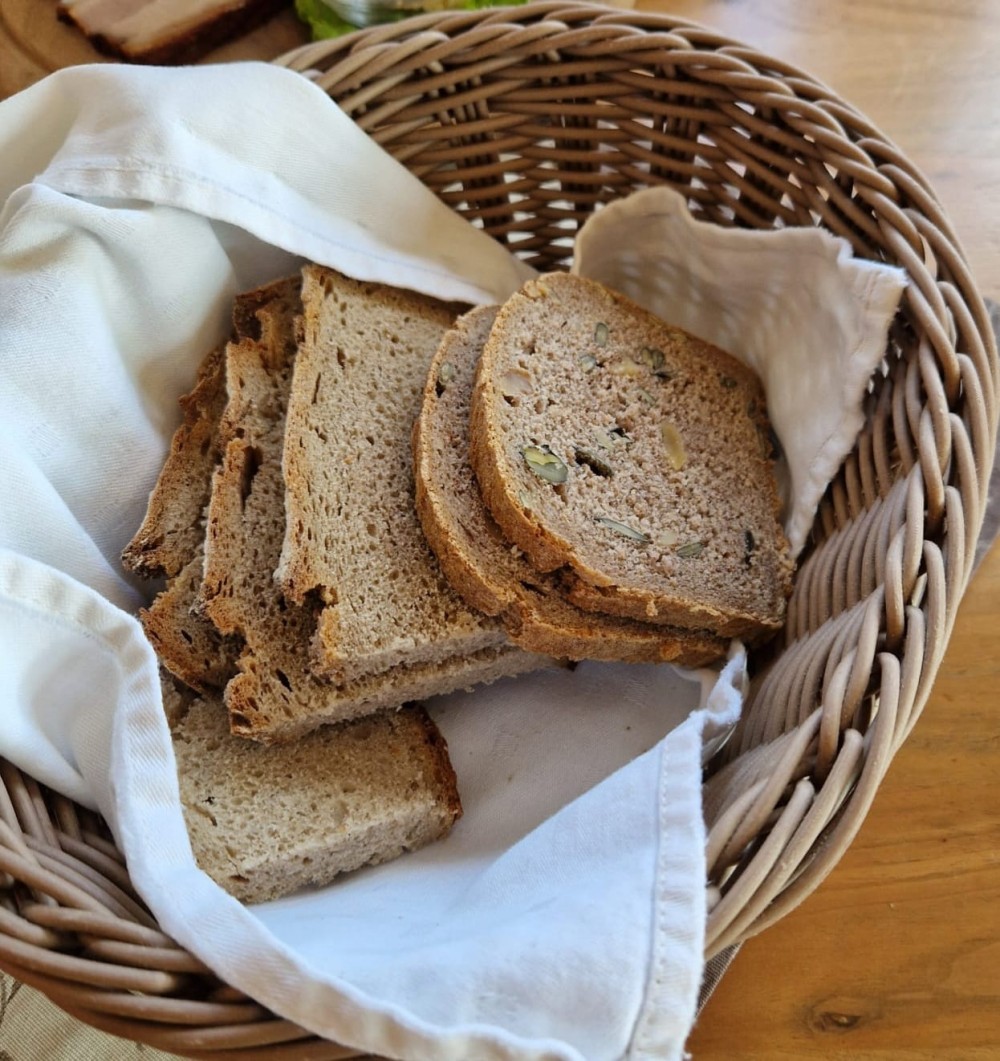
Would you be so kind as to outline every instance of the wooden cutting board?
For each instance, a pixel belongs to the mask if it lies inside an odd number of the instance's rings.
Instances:
[[[27,87],[53,71],[67,66],[110,61],[95,50],[78,30],[58,20],[56,0],[0,0],[0,99]],[[308,33],[290,9],[249,33],[209,53],[203,62],[221,62],[248,59],[270,60],[308,41]]]

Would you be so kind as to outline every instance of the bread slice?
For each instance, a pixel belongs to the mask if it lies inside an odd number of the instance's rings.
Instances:
[[[174,433],[166,460],[149,498],[143,522],[122,553],[122,562],[127,569],[144,578],[172,577],[180,573],[199,547],[204,534],[202,516],[209,497],[212,470],[220,457],[217,441],[219,419],[226,402],[224,345],[209,353],[200,367],[194,389],[180,399],[183,420]]]
[[[239,638],[221,635],[211,622],[194,609],[202,579],[203,561],[203,545],[199,543],[195,553],[178,575],[168,581],[166,588],[156,597],[149,608],[140,611],[140,618],[145,634],[153,646],[161,663],[171,674],[191,688],[204,693],[219,692],[236,673],[236,663],[242,646]]]
[[[224,429],[220,421],[229,399],[226,384],[226,343],[211,350],[200,365],[193,390],[179,399],[183,419],[174,433],[165,463],[149,498],[144,521],[122,553],[124,567],[145,578],[177,576],[202,546],[204,535],[203,513],[209,503],[212,475],[221,457],[220,439]],[[279,297],[288,305],[298,306],[299,277],[295,276],[237,295],[232,310],[232,337],[271,341],[273,336],[263,337],[257,310]]]
[[[123,554],[123,564],[144,577],[168,576],[167,585],[148,608],[140,611],[140,620],[163,665],[180,681],[203,693],[220,691],[234,674],[241,645],[239,638],[223,636],[196,608],[203,575],[205,522],[204,513],[210,497],[212,474],[220,459],[221,439],[227,428],[220,422],[227,403],[225,345],[212,350],[201,364],[193,391],[180,399],[184,417],[173,437],[165,464],[150,497],[144,522]],[[298,276],[237,296],[233,309],[233,333],[237,337],[263,338],[256,310],[276,297],[297,300]]]
[[[255,630],[262,610],[271,602],[279,612],[285,607],[273,582],[275,547],[271,538],[284,534],[284,492],[280,469],[288,397],[296,355],[298,319],[301,309],[299,277],[278,281],[245,298],[237,314],[239,331],[226,350],[227,403],[221,418],[219,437],[222,456],[212,478],[204,545],[204,564],[199,607],[221,633],[244,635]],[[303,627],[297,630],[299,647],[309,644],[313,632]],[[261,588],[264,595],[256,601],[247,589],[248,581]]]
[[[232,736],[228,731],[226,710],[218,700],[199,699],[174,714],[173,738],[182,806],[195,859],[201,868],[229,893],[245,903],[266,902],[307,886],[322,886],[340,874],[397,857],[447,835],[462,811],[445,741],[423,709],[411,708],[325,729],[291,745],[268,748]]]
[[[471,409],[471,459],[486,505],[504,533],[541,572],[564,568],[571,601],[586,609],[749,639],[781,627],[792,575],[788,546],[778,521],[778,501],[762,387],[750,370],[724,352],[662,322],[622,296],[584,277],[553,273],[530,282],[503,305],[486,344],[477,373]]]
[[[287,527],[277,576],[288,600],[301,604],[313,593],[322,601],[315,655],[317,667],[340,680],[404,663],[435,662],[508,644],[500,624],[469,608],[447,582],[422,533],[415,510],[410,440],[430,362],[457,309],[427,297],[373,283],[361,283],[315,265],[303,270],[303,332],[289,401],[284,456]]]
[[[144,521],[121,556],[124,566],[144,578],[167,576],[167,584],[148,609],[140,610],[140,620],[163,665],[180,680],[203,693],[221,689],[235,672],[238,645],[235,639],[222,637],[211,623],[191,611],[201,579],[204,529],[203,513],[209,497],[212,471],[219,458],[219,420],[226,402],[224,346],[211,350],[200,366],[194,389],[179,400],[184,415],[172,439],[168,455],[148,502]]]
[[[520,651],[507,641],[413,664],[404,664],[334,683],[316,674],[308,651],[322,606],[310,596],[301,605],[288,601],[272,576],[280,557],[285,528],[285,489],[281,466],[286,410],[296,352],[295,301],[286,287],[276,286],[269,301],[263,297],[256,311],[260,324],[260,342],[247,337],[228,345],[227,360],[230,400],[223,418],[226,443],[223,459],[214,476],[206,533],[204,578],[201,589],[203,610],[223,633],[239,635],[245,642],[238,673],[226,686],[225,699],[233,732],[266,743],[290,740],[320,726],[549,665],[549,658]]]
[[[500,617],[510,637],[524,648],[564,658],[652,662],[667,661],[689,666],[702,665],[725,654],[728,643],[722,638],[583,611],[561,598],[557,577],[536,572],[518,549],[507,542],[485,508],[469,462],[469,410],[476,366],[497,314],[497,307],[480,307],[460,318],[444,339],[432,363],[414,433],[414,449],[417,508],[425,534],[449,580],[471,606]]]
[[[128,62],[163,65],[191,64],[224,42],[244,34],[277,13],[285,5],[283,0],[172,0],[168,4],[156,0],[59,0],[56,10],[60,19],[73,24],[86,36],[97,51]]]

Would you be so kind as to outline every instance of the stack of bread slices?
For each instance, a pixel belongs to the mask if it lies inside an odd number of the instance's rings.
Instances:
[[[561,657],[702,665],[723,655],[731,637],[758,642],[781,627],[793,569],[779,517],[774,445],[761,384],[749,369],[721,350],[664,323],[614,291],[576,275],[552,274],[530,281],[500,307],[480,307],[463,316],[445,338],[432,365],[414,435],[417,506],[426,535],[451,583],[473,607],[500,620],[513,642]]]
[[[202,364],[141,526],[122,556],[127,569],[166,584],[140,618],[166,672],[165,693],[186,820],[198,863],[243,901],[262,901],[399,854],[445,835],[462,811],[445,743],[418,701],[570,659],[701,665],[723,655],[731,637],[760,638],[780,627],[792,571],[780,525],[763,393],[753,374],[726,354],[665,325],[599,284],[560,274],[534,279],[504,304],[460,314],[462,308],[309,264],[300,274],[236,298],[231,339]]]
[[[196,858],[205,871],[243,901],[258,902],[409,850],[447,833],[461,809],[445,742],[421,706],[400,706],[544,666],[552,660],[513,645],[498,622],[470,608],[447,583],[421,532],[415,510],[410,437],[431,358],[458,311],[453,305],[309,266],[301,274],[236,298],[231,340],[204,360],[194,389],[181,401],[183,415],[141,525],[122,555],[125,566],[141,576],[166,578],[165,586],[140,618],[162,664],[182,690],[167,690],[182,800]]]

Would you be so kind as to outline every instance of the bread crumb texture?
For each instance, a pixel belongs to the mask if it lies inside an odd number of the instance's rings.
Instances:
[[[348,279],[328,269],[310,266],[303,271],[303,331],[290,399],[283,461],[288,519],[278,577],[287,598],[300,603],[313,593],[323,604],[314,654],[317,667],[344,679],[361,666],[369,673],[404,662],[423,662],[497,646],[507,641],[497,623],[471,609],[449,586],[422,533],[415,510],[410,440],[430,362],[458,308],[414,293]]]
[[[472,462],[487,504],[504,533],[541,570],[565,569],[562,577],[569,599],[584,608],[736,636],[752,636],[781,627],[792,574],[787,544],[779,524],[772,441],[762,387],[751,370],[722,351],[660,321],[615,292],[580,277],[554,273],[531,282],[502,307],[486,343],[478,371],[472,405]]]
[[[410,708],[324,729],[292,744],[268,749],[229,734],[226,711],[218,700],[198,699],[175,725],[173,735],[184,816],[199,866],[221,886],[244,902],[262,902],[310,885],[322,885],[342,873],[399,856],[445,835],[462,812],[444,740],[422,708]]]

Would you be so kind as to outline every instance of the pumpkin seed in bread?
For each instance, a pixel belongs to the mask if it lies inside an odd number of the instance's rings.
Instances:
[[[755,638],[781,627],[792,574],[787,543],[778,521],[778,502],[762,388],[753,373],[726,353],[660,321],[619,294],[595,282],[566,274],[551,274],[529,282],[502,306],[480,359],[471,408],[471,460],[485,503],[504,534],[541,571],[560,570],[570,600],[582,608],[729,636]]]

